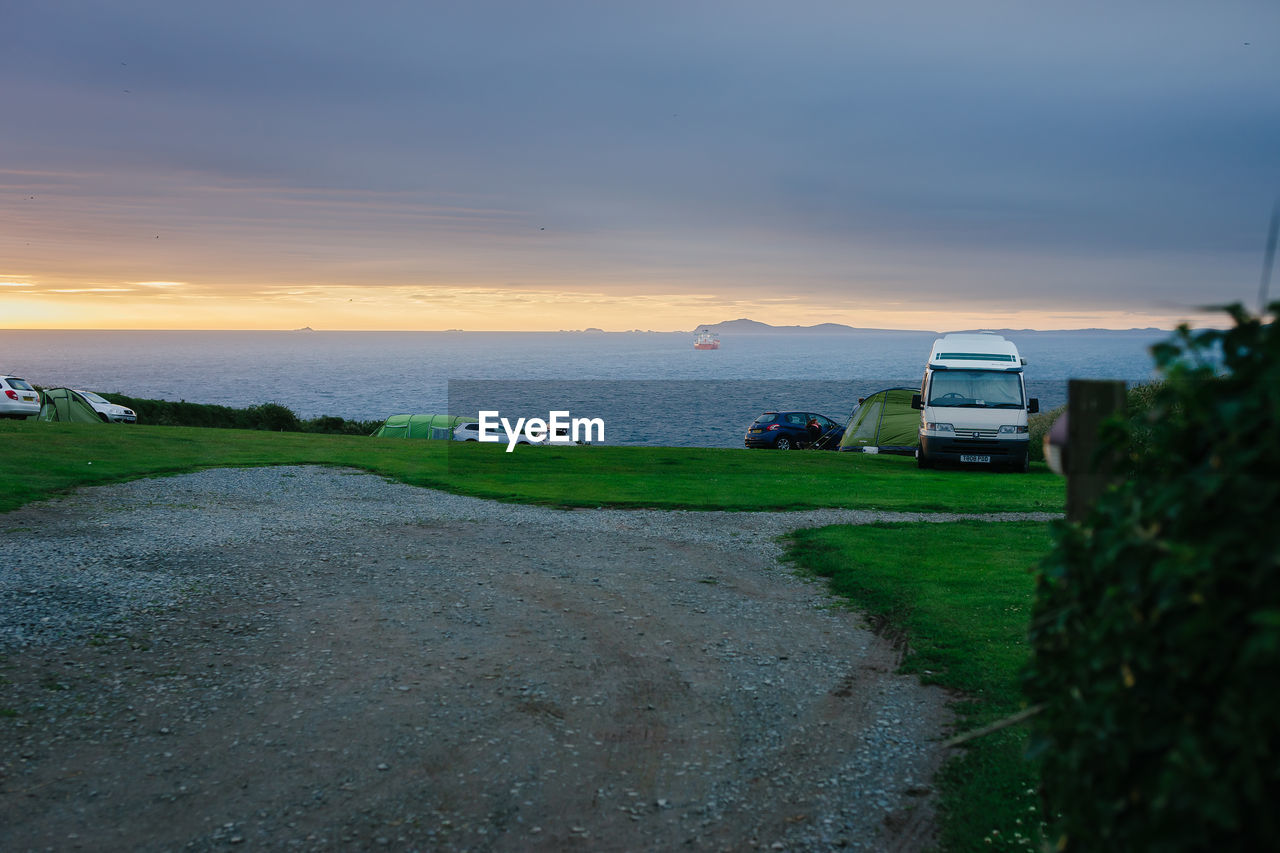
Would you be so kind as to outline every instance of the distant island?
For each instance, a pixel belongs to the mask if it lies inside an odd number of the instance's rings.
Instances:
[[[696,329],[708,329],[718,334],[814,334],[879,333],[924,332],[932,334],[930,330],[894,330],[852,327],[847,325],[834,323],[823,323],[811,326],[790,325],[786,326],[776,326],[745,318],[711,324],[700,324]]]
[[[1045,330],[1025,329],[980,329],[958,330],[948,333],[970,333],[989,332],[1001,335],[1029,335],[1069,333],[1132,334],[1148,335],[1153,334],[1167,334],[1173,330],[1154,327],[1119,329],[1109,329],[1094,327],[1086,328]]]
[[[906,333],[941,334],[937,330],[864,328],[835,323],[825,323],[809,326],[790,325],[786,326],[776,326],[745,318],[700,325],[696,329],[707,329],[720,335],[765,334],[896,334]],[[1092,328],[1065,330],[995,329],[947,330],[954,332],[973,332],[986,331],[1002,335],[1014,334],[1021,335],[1051,334],[1065,332],[1093,332],[1113,334],[1133,333],[1146,335],[1168,331],[1152,327],[1121,330]]]

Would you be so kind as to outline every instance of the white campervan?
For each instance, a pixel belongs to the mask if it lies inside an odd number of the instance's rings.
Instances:
[[[1038,411],[1038,400],[1027,398],[1023,376],[1024,361],[1013,343],[994,333],[948,334],[934,342],[925,370],[920,394],[913,397],[912,406],[922,411],[917,460],[920,469],[946,462],[1008,468],[1025,473],[1029,458],[1028,415]]]

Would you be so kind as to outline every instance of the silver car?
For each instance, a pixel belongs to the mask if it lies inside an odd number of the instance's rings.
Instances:
[[[0,375],[0,417],[16,419],[23,419],[40,414],[41,405],[39,393],[26,381],[16,376]]]
[[[107,421],[123,423],[136,423],[136,414],[132,409],[112,403],[96,393],[82,390],[75,390],[75,393],[83,397],[96,412]]]
[[[479,441],[479,422],[464,422],[456,427],[453,434],[453,441]],[[560,429],[557,433],[558,439],[562,442],[569,442],[569,433],[567,429]],[[498,436],[501,443],[506,444],[508,440],[503,431],[499,430],[490,434]],[[522,433],[515,444],[532,444]]]

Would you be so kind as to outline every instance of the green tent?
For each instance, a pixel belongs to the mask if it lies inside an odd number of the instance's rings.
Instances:
[[[444,414],[399,414],[390,416],[386,420],[373,435],[376,436],[421,439],[435,439],[452,440],[455,428],[462,423],[477,420],[475,417],[455,416]]]
[[[45,389],[41,393],[42,408],[36,419],[43,421],[94,423],[103,423],[108,419],[96,411],[81,395],[70,389],[64,388]]]
[[[920,424],[920,412],[911,406],[912,397],[919,389],[898,387],[879,391],[863,399],[851,414],[839,446],[839,451],[864,451],[890,453],[913,454],[918,443],[918,432]]]

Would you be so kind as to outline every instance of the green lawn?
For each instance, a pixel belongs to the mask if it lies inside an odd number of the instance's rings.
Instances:
[[[1063,480],[1037,465],[1031,474],[917,471],[910,458],[810,451],[749,451],[741,449],[606,447],[521,447],[509,454],[500,446],[297,433],[173,427],[46,423],[30,421],[0,421],[0,512],[79,486],[213,467],[307,464],[350,466],[369,470],[402,482],[503,500],[563,506],[600,506],[756,510],[838,507],[911,511],[1061,511],[1064,504]]]
[[[1034,591],[1033,569],[1051,548],[1048,524],[963,522],[838,526],[797,531],[790,536],[789,557],[803,569],[828,579],[831,590],[859,609],[886,620],[888,627],[905,635],[910,651],[903,670],[920,674],[925,681],[963,692],[969,700],[958,703],[961,731],[980,727],[1023,710],[1018,675],[1028,656],[1026,633]],[[1038,811],[1033,790],[1037,783],[1036,768],[1022,758],[1026,738],[1019,727],[1010,727],[969,742],[959,758],[949,763],[942,775],[944,848],[949,851],[1030,850],[1038,841]]]

